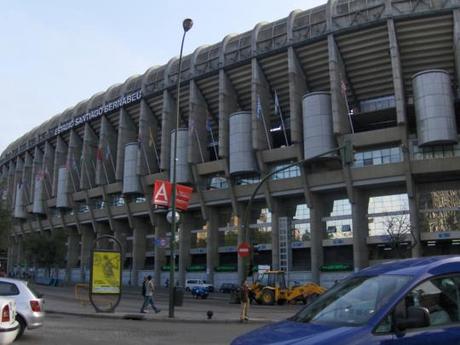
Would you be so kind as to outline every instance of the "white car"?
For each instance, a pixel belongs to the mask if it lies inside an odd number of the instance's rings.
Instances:
[[[0,298],[0,345],[8,345],[12,343],[15,339],[19,331],[19,324],[16,320],[16,305],[14,300],[1,297]]]
[[[16,302],[17,311],[16,318],[19,324],[19,331],[17,335],[17,339],[20,338],[26,329],[30,330],[43,326],[45,316],[44,307],[44,301],[41,294],[37,292],[25,281],[8,278],[0,278],[0,296],[12,299]]]
[[[209,292],[213,292],[214,290],[214,286],[211,284],[207,284],[206,281],[199,279],[188,279],[187,281],[186,279],[185,289],[186,291],[190,291],[195,287],[202,287],[206,288]]]

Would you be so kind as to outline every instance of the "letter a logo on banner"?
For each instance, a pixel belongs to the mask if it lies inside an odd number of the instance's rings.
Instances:
[[[168,207],[169,205],[169,201],[171,194],[171,185],[169,181],[157,180],[156,179],[154,187],[153,200],[152,200],[154,205]]]

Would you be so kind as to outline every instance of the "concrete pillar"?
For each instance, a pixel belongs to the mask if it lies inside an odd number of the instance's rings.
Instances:
[[[396,106],[397,118],[398,124],[402,124],[406,123],[406,107],[404,91],[404,82],[402,72],[402,68],[399,50],[399,46],[397,38],[395,26],[393,18],[389,18],[387,22],[387,26],[389,39],[389,48],[392,66],[393,82],[395,98]]]
[[[67,150],[68,150],[66,142],[63,140],[61,136],[57,136],[57,141],[56,148],[54,152],[54,161],[53,172],[52,189],[51,191],[53,196],[56,196],[57,192],[58,180],[58,174],[59,168],[63,167],[65,165],[67,156]]]
[[[144,175],[151,174],[159,171],[159,157],[158,146],[155,142],[160,134],[158,120],[154,115],[149,105],[145,99],[142,99],[140,105],[139,132],[139,136],[141,144],[141,148],[138,154],[138,175]]]
[[[206,114],[209,114],[208,106],[195,81],[191,79],[190,84],[189,129],[188,161],[191,163],[199,163],[209,161],[208,140],[208,135],[207,124],[208,118]]]
[[[98,139],[91,126],[87,122],[85,125],[83,141],[82,152],[82,163],[80,181],[80,188],[85,189],[94,188],[96,184],[95,178],[96,172],[96,158],[98,143]]]
[[[218,232],[219,224],[219,215],[217,209],[209,208],[208,210],[207,233],[207,280],[209,284],[214,284],[214,268],[219,265],[219,255],[218,251],[219,243],[218,245],[219,231]]]
[[[337,46],[333,35],[329,33],[328,38],[329,70],[330,82],[331,101],[333,118],[333,128],[334,134],[346,134],[351,132],[350,122],[348,116],[348,109],[346,100],[342,93],[342,83],[348,81],[346,80],[345,67],[341,55]]]
[[[158,240],[162,239],[166,239],[166,233],[170,231],[170,224],[167,222],[165,213],[155,214],[155,241],[156,241],[154,252],[155,252],[154,275],[155,283],[159,286],[161,282],[161,266],[165,265],[166,261],[165,249],[157,243]]]
[[[24,167],[23,171],[22,180],[24,192],[24,205],[28,205],[32,203],[33,187],[33,180],[32,175],[33,163],[33,159],[29,152],[26,152],[24,162]]]
[[[55,151],[52,145],[48,142],[46,142],[44,151],[43,160],[43,167],[42,165],[44,176],[44,188],[46,199],[50,199],[52,197],[52,193],[53,187],[52,187],[54,179],[54,165]]]
[[[80,281],[83,282],[87,281],[90,277],[86,275],[86,270],[90,270],[90,261],[91,251],[93,247],[96,236],[91,225],[81,224],[81,243],[80,266]]]
[[[460,9],[454,9],[453,11],[454,33],[454,49],[455,67],[456,77],[457,93],[457,97],[460,97]]]
[[[13,272],[14,267],[15,247],[15,237],[9,237],[9,241],[7,255],[7,272],[9,275],[12,271]]]
[[[270,114],[271,116],[270,101],[272,98],[270,91],[270,86],[260,65],[257,59],[253,57],[252,62],[252,72],[251,95],[252,119],[252,145],[255,150],[264,150],[274,146],[270,131]],[[262,114],[256,114],[260,107],[262,111]]]
[[[137,142],[138,130],[127,111],[123,107],[120,110],[119,120],[118,135],[116,158],[116,180],[119,181],[123,179],[124,167],[125,145],[131,142]]]
[[[311,200],[312,204],[310,210],[310,224],[311,238],[310,242],[311,246],[311,270],[313,282],[320,283],[320,269],[324,261],[322,240],[325,238],[325,225],[323,218],[327,216],[331,213],[333,206],[333,200],[327,200],[320,195],[312,194]]]
[[[305,74],[293,47],[288,47],[288,66],[289,88],[290,119],[290,125],[291,141],[294,143],[303,143],[303,120],[302,101],[303,97],[308,90]]]
[[[163,101],[161,135],[161,150],[160,165],[160,169],[167,171],[169,171],[170,160],[171,144],[171,130],[175,127],[176,111],[176,105],[175,100],[169,92],[166,89],[163,93]]]
[[[115,178],[117,143],[117,133],[116,131],[108,119],[104,116],[102,116],[98,148],[98,156],[96,160],[96,184],[100,185],[114,182]]]
[[[71,130],[67,156],[66,161],[67,167],[68,165],[70,183],[72,187],[71,188],[72,191],[78,191],[80,187],[81,171],[81,162],[82,144],[82,140],[75,130]]]
[[[119,220],[115,220],[113,221],[114,229],[114,235],[116,239],[120,242],[121,246],[121,250],[122,256],[121,254],[122,270],[124,264],[126,260],[127,248],[127,237],[131,235],[133,233],[127,221]],[[131,279],[130,286],[132,283],[132,275],[130,281]]]
[[[368,230],[368,221],[367,217],[369,201],[369,197],[364,191],[354,190],[354,202],[352,202],[352,219],[353,241],[353,254],[354,270],[357,271],[369,266],[369,253],[367,244]]]
[[[219,72],[219,157],[229,157],[229,115],[239,110],[238,102],[237,94],[234,88],[230,79],[226,73],[224,69],[220,69]]]
[[[178,281],[180,286],[185,286],[186,272],[186,268],[190,265],[191,259],[190,253],[191,237],[191,230],[193,230],[194,224],[192,215],[189,213],[184,213],[182,216],[182,220],[180,226],[179,246],[178,250],[179,254],[179,274]]]
[[[144,269],[145,265],[146,249],[146,236],[148,229],[151,225],[147,221],[135,220],[133,226],[134,224],[133,234],[132,257],[132,263],[131,284],[137,286],[139,271]],[[158,284],[156,280],[155,278],[155,283]]]
[[[77,267],[79,258],[80,254],[81,256],[79,243],[80,241],[80,236],[76,228],[66,228],[67,238],[67,258],[65,276],[65,282],[68,284],[72,283],[72,269]]]
[[[422,256],[421,232],[419,224],[419,216],[418,201],[417,194],[416,194],[409,198],[409,213],[411,230],[416,242],[412,249],[412,257],[418,258]]]

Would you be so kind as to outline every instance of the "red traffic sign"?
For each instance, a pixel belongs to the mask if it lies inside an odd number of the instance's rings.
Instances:
[[[170,207],[171,203],[172,189],[172,185],[169,181],[161,180],[155,180],[153,195],[152,199],[152,203],[157,206]],[[184,185],[176,184],[176,208],[183,211],[187,210],[192,193],[193,192],[193,188]]]
[[[237,253],[238,251],[238,256],[242,257],[246,257],[249,256],[250,252],[250,247],[248,243],[247,242],[243,242],[238,246]]]

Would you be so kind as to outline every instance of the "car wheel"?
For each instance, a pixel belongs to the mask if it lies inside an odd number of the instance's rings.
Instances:
[[[20,338],[23,334],[27,325],[26,324],[26,323],[22,316],[18,315],[16,315],[16,320],[18,321],[19,325],[19,330],[17,335],[15,339],[16,340]]]

